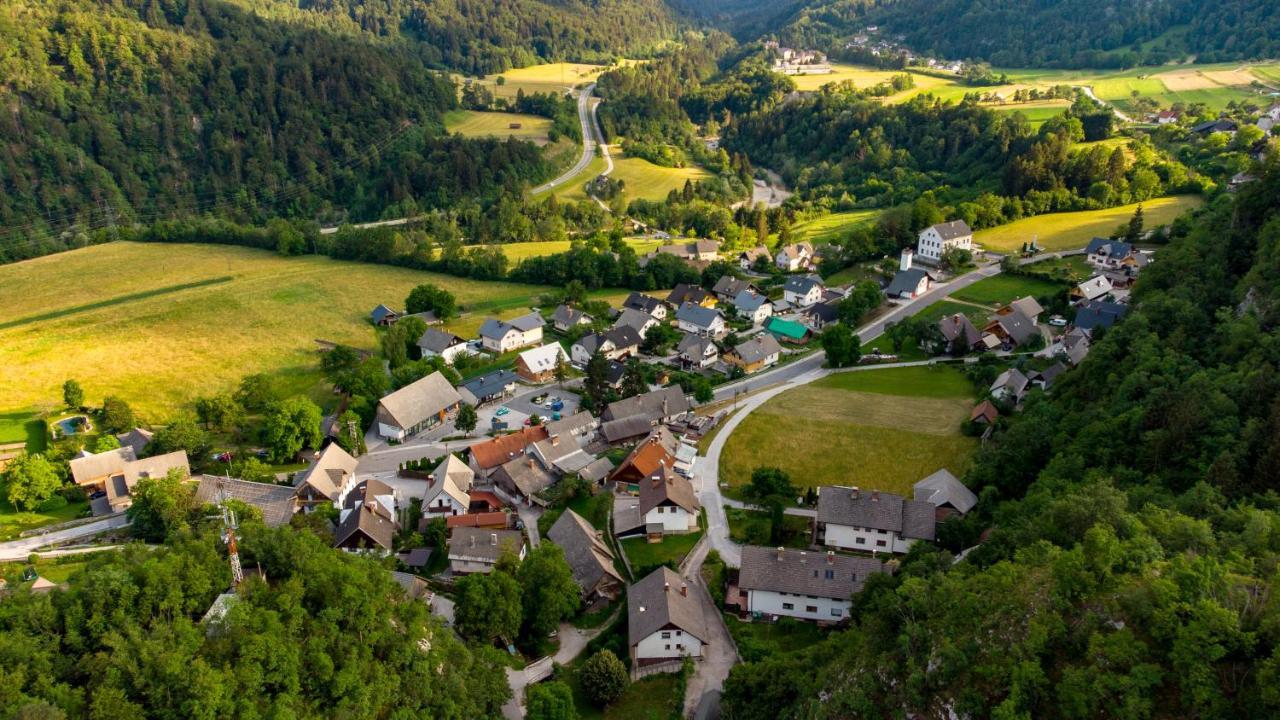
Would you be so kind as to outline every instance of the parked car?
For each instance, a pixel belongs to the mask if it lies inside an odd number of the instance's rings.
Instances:
[[[552,402],[550,402],[549,407],[554,411],[559,411],[564,409],[564,404],[563,400],[557,397],[558,398],[553,398]]]
[[[510,413],[510,409],[505,406],[500,406],[495,413],[495,416],[499,417],[504,416]]]
[[[1054,315],[1049,318],[1048,324],[1055,327],[1063,327],[1067,325],[1067,322],[1065,318],[1059,315]]]

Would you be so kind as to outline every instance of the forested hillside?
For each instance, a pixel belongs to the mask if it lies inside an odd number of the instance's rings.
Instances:
[[[1280,57],[1280,6],[1270,0],[1145,0],[1136,3],[1125,0],[982,0],[821,0],[803,3],[788,16],[746,26],[752,33],[775,33],[784,41],[797,46],[820,46],[839,53],[848,39],[871,25],[878,25],[882,35],[903,35],[905,45],[917,52],[953,59],[984,60],[997,65],[1016,67],[1127,67],[1143,64],[1157,64],[1193,56],[1202,63]]]
[[[729,720],[851,717],[1140,718],[1276,717],[1280,710],[1280,611],[1276,570],[1280,557],[1280,503],[1275,484],[1280,465],[1280,168],[1273,164],[1265,179],[1219,200],[1180,232],[1138,281],[1129,315],[1096,343],[1088,358],[985,445],[965,480],[982,497],[976,515],[940,526],[939,539],[951,552],[917,544],[895,576],[877,576],[855,600],[853,627],[814,648],[735,667],[725,688],[724,711]],[[957,565],[951,553],[975,544],[984,528],[991,532]]]
[[[0,140],[0,259],[23,257],[66,246],[69,241],[50,236],[77,221],[83,227],[206,211],[256,221],[275,214],[323,220],[368,219],[471,199],[487,202],[501,192],[544,180],[553,172],[533,145],[443,138],[440,117],[457,104],[455,84],[438,67],[485,73],[550,58],[601,59],[657,46],[674,32],[665,6],[658,2],[499,0],[428,3],[423,0],[303,2],[292,0],[58,0],[47,2],[10,1],[0,4],[0,79]]]

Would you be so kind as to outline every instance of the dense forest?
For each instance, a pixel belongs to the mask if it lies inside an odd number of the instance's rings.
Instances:
[[[1270,0],[1226,0],[1217,3],[1200,0],[1147,0],[1136,3],[1123,0],[982,0],[818,0],[764,12],[759,22],[740,24],[740,34],[776,34],[780,40],[798,47],[822,47],[838,55],[845,51],[845,42],[869,26],[879,26],[882,35],[903,35],[903,43],[914,52],[951,59],[980,60],[1007,67],[1119,68],[1196,58],[1199,62],[1220,62],[1277,57],[1280,53],[1280,6]]]
[[[68,589],[53,593],[16,593],[0,602],[0,656],[4,679],[0,686],[0,715],[7,718],[183,718],[431,718],[463,720],[497,716],[509,694],[499,650],[467,647],[430,615],[427,603],[408,599],[376,561],[334,550],[319,535],[289,528],[268,531],[258,522],[245,522],[240,549],[248,577],[224,621],[211,628],[200,620],[230,582],[230,570],[215,529],[180,531],[163,547],[139,547],[94,558]]]
[[[457,86],[437,67],[484,73],[547,59],[607,59],[623,52],[641,53],[673,36],[674,27],[660,2],[424,1],[303,3],[275,0],[246,3],[217,0],[59,0],[45,3],[11,3],[0,22],[8,51],[0,56],[0,101],[9,110],[0,117],[0,260],[25,257],[67,247],[72,241],[54,234],[68,227],[85,228],[208,212],[244,220],[262,220],[273,215],[314,218],[322,222],[371,219],[472,198],[484,203],[550,177],[554,170],[533,145],[443,138],[442,113],[457,106]]]
[[[965,481],[981,495],[977,514],[939,526],[942,549],[920,545],[905,557],[896,576],[879,576],[855,600],[853,627],[812,648],[736,667],[726,686],[723,711],[729,720],[895,716],[1029,718],[1275,717],[1280,711],[1280,608],[1275,591],[1280,550],[1280,501],[1274,485],[1280,462],[1280,170],[1274,163],[1264,179],[1217,201],[1180,230],[1140,279],[1127,318],[1100,338],[1082,365],[1061,379],[1050,396],[1037,396],[982,448]],[[955,565],[952,554],[977,543],[983,541]]]

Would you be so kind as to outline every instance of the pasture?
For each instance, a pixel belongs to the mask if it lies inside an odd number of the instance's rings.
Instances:
[[[195,397],[231,389],[244,374],[263,372],[275,376],[288,390],[326,399],[318,371],[315,338],[373,349],[377,337],[366,317],[379,302],[399,308],[412,287],[430,281],[454,293],[466,314],[447,328],[460,335],[472,336],[488,312],[507,318],[525,312],[544,287],[500,282],[481,282],[403,268],[339,261],[317,256],[285,258],[266,251],[218,245],[141,244],[120,242],[81,249],[0,267],[0,307],[13,308],[16,319],[0,329],[0,413],[14,413],[10,426],[26,423],[21,414],[37,413],[61,404],[61,383],[76,377],[93,405],[112,393],[125,398],[147,421],[161,421]]]
[[[787,471],[800,488],[833,484],[852,485],[909,495],[913,483],[944,466],[960,476],[968,467],[977,441],[959,432],[972,406],[972,390],[967,380],[953,367],[922,367],[842,372],[774,397],[745,418],[728,439],[721,457],[720,477],[735,495],[757,466],[777,466]]]
[[[1065,288],[1067,284],[1038,278],[1007,275],[1002,274],[981,280],[952,294],[953,299],[982,305],[999,306],[1022,297],[1041,297],[1055,294]]]
[[[1083,248],[1092,237],[1108,235],[1131,218],[1139,203],[1100,210],[1057,213],[1052,213],[1026,218],[1000,226],[977,231],[973,240],[988,250],[999,252],[1019,251],[1023,244],[1034,239],[1040,248],[1048,252]],[[1148,200],[1142,203],[1147,228],[1167,224],[1184,211],[1200,206],[1203,201],[1199,196],[1183,195]]]
[[[574,87],[594,80],[607,69],[604,65],[560,62],[543,64],[509,70],[488,75],[483,78],[470,80],[487,86],[497,98],[514,98],[520,89],[527,94],[540,93],[563,93]]]
[[[609,146],[614,167],[610,176],[624,182],[623,194],[627,201],[639,198],[657,201],[664,200],[671,190],[683,188],[687,181],[696,181],[711,176],[708,172],[695,165],[682,168],[672,168],[660,166],[640,158],[627,157],[618,146]],[[560,200],[575,201],[587,199],[583,186],[588,181],[606,170],[604,158],[596,157],[585,170],[555,191]]]
[[[501,244],[500,246],[510,261],[515,264],[526,258],[543,256],[565,252],[571,248],[571,241],[539,241]],[[624,241],[639,254],[644,254],[653,250],[663,243],[661,241],[644,238],[628,238]]]
[[[468,138],[491,137],[503,138],[508,137],[529,141],[539,145],[548,144],[548,132],[551,126],[551,119],[533,115],[516,113],[459,110],[450,112],[445,116],[446,130],[451,133],[456,133]],[[511,125],[520,125],[513,129]]]
[[[796,242],[806,241],[817,244],[827,243],[840,238],[852,229],[872,224],[881,212],[877,210],[857,210],[853,211],[831,213],[798,223],[791,228],[792,236]]]

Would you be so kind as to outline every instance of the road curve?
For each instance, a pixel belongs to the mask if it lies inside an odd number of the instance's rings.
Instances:
[[[591,101],[596,84],[592,83],[583,88],[579,93],[578,102],[578,112],[583,140],[582,154],[574,166],[558,177],[532,190],[530,194],[535,195],[547,192],[569,181],[584,171],[593,159],[595,150],[598,145],[597,140],[598,125],[596,121],[595,114]],[[610,170],[613,164],[609,161]]]

